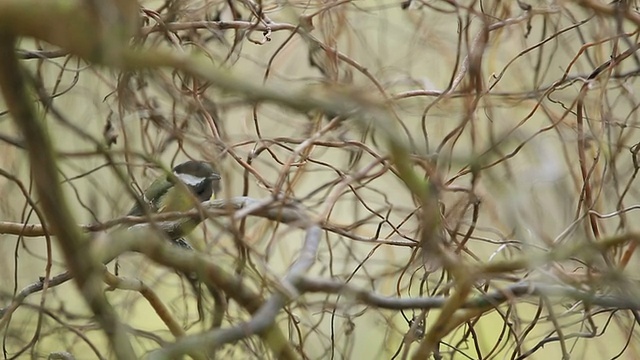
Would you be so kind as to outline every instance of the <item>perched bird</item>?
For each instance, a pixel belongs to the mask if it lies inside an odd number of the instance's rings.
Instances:
[[[170,174],[158,178],[145,190],[142,196],[142,202],[138,201],[129,212],[128,216],[142,216],[147,213],[143,206],[148,207],[149,212],[153,214],[172,212],[182,212],[192,210],[199,203],[214,199],[220,190],[220,182],[221,178],[212,165],[206,162],[190,160],[175,166]],[[179,228],[167,234],[174,244],[193,251],[193,247],[183,238],[198,226],[199,221],[192,219],[180,224]],[[184,273],[197,296],[199,318],[203,319],[202,297],[199,280],[195,273]],[[217,289],[210,289],[215,298],[217,294]]]
[[[199,203],[214,199],[216,195],[220,190],[220,176],[208,162],[189,160],[174,167],[172,173],[158,178],[145,190],[142,196],[143,203],[148,206],[150,213],[183,212],[193,209]],[[197,221],[187,221],[176,231],[168,236],[179,245],[185,244],[182,237],[191,232],[197,225]],[[137,202],[129,212],[128,216],[140,216],[145,215],[142,202]],[[185,186],[180,186],[177,181],[181,182]]]

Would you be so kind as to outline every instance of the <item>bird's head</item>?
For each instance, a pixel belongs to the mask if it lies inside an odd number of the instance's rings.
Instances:
[[[220,189],[220,175],[211,164],[207,162],[190,160],[173,167],[173,175],[179,180],[186,185],[195,197],[202,202],[215,198]],[[169,175],[168,179],[171,183],[173,177]]]

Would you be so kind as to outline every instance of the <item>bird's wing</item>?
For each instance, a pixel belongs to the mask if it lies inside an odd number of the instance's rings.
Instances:
[[[143,195],[142,200],[143,201],[150,206],[150,209],[152,213],[158,212],[158,208],[161,197],[174,185],[171,182],[167,181],[165,177],[160,178],[155,180],[147,189]],[[141,216],[145,213],[139,203],[136,203],[129,212],[127,216]]]

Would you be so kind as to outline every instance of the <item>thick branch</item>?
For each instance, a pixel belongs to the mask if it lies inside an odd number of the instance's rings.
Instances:
[[[175,246],[166,241],[165,235],[154,233],[152,226],[146,225],[117,231],[96,242],[92,251],[96,254],[101,254],[105,259],[113,258],[114,254],[118,254],[128,251],[136,251],[144,254],[151,259],[161,264],[186,273],[197,273],[203,276],[199,279],[209,286],[217,287],[251,314],[258,312],[267,304],[258,293],[248,286],[242,277],[230,274],[223,268],[217,265],[207,256]],[[272,322],[259,334],[278,358],[289,359],[297,358],[295,352],[278,326]],[[185,350],[189,352],[206,349],[208,348],[194,348]]]
[[[75,276],[76,282],[85,299],[96,316],[111,343],[113,349],[120,359],[133,359],[135,356],[124,327],[119,321],[115,312],[102,292],[100,284],[101,274],[101,264],[86,254],[88,241],[82,234],[71,214],[60,185],[52,144],[34,110],[23,78],[21,69],[15,56],[14,36],[0,32],[0,86],[5,101],[16,125],[21,131],[26,143],[36,188],[40,197],[41,208],[52,231],[58,234],[57,238],[64,255],[69,270]]]

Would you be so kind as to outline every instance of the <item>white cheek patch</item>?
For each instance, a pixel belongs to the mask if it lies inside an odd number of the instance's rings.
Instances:
[[[181,181],[187,185],[192,186],[196,186],[203,182],[205,178],[194,176],[189,174],[179,173],[174,173]]]

